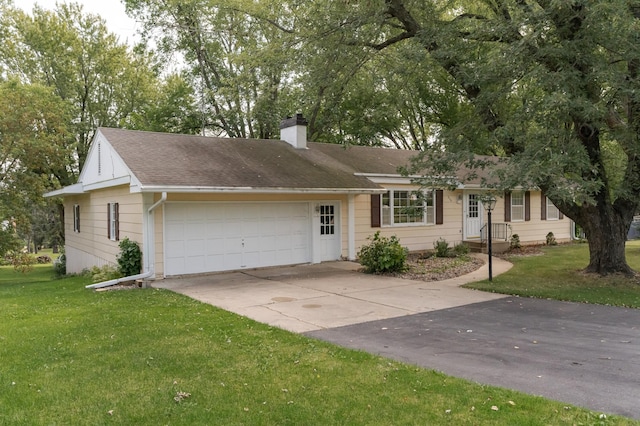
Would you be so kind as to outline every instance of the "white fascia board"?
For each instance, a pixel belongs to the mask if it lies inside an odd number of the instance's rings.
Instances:
[[[128,184],[130,184],[131,180],[130,176],[124,176],[119,178],[102,181],[87,185],[84,186],[85,191],[90,191],[112,187]]]
[[[371,181],[377,184],[390,185],[398,184],[413,185],[417,185],[413,180],[418,179],[424,177],[419,175],[413,175],[407,176],[384,174],[377,174],[357,173],[354,175],[362,176],[367,178]],[[460,189],[464,188],[464,185],[460,183],[456,184]],[[457,181],[456,177],[451,177],[451,179]]]
[[[274,194],[373,194],[386,192],[385,188],[341,188],[337,189],[331,188],[266,188],[244,187],[209,187],[187,186],[140,186],[140,192],[146,193],[151,192],[155,193],[159,192],[176,193],[251,193]]]
[[[77,184],[70,185],[57,190],[51,191],[42,195],[46,198],[56,197],[70,195],[77,195],[82,194],[86,192],[83,187],[82,183],[75,183]]]

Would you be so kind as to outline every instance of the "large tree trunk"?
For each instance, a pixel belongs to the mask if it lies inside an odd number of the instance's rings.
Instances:
[[[604,205],[593,206],[593,210],[597,210],[599,214],[586,214],[582,216],[580,221],[588,240],[590,256],[589,264],[584,271],[606,275],[614,273],[633,274],[634,272],[626,262],[625,245],[628,232],[634,212],[630,211],[620,211],[614,208],[609,202]]]

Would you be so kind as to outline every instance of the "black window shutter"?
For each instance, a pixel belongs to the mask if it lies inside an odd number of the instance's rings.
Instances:
[[[114,206],[115,226],[115,240],[118,241],[119,241],[119,203],[115,203]]]
[[[443,190],[436,190],[435,199],[436,214],[435,215],[436,224],[443,224],[444,215],[443,214]]]
[[[546,214],[547,209],[546,208],[547,200],[545,195],[543,194],[541,194],[541,220],[545,220],[547,219]]]
[[[74,209],[75,209],[74,215],[75,217],[76,230],[79,234],[80,230],[80,207],[79,205],[75,205]]]
[[[530,203],[530,191],[526,191],[525,194],[524,200],[525,206],[524,204],[525,212],[525,221],[529,221],[531,220]]]
[[[504,201],[504,221],[507,222],[511,222],[511,193],[509,192],[505,192]]]
[[[107,235],[110,240],[111,238],[111,203],[108,203],[107,206]]]
[[[371,228],[381,227],[381,195],[377,194],[371,194]]]

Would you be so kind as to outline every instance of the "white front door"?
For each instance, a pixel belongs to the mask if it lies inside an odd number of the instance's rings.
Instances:
[[[480,194],[476,193],[467,193],[465,197],[464,226],[465,233],[464,238],[465,240],[480,239],[480,232],[482,225],[482,204],[480,200]]]
[[[326,261],[339,260],[341,255],[341,233],[340,218],[339,203],[322,203],[318,205],[319,219],[317,234],[319,233],[320,261]]]

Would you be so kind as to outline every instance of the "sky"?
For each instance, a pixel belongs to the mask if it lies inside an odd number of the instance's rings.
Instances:
[[[124,4],[119,0],[18,0],[14,0],[15,5],[29,13],[33,10],[33,6],[36,4],[46,9],[54,9],[57,3],[77,3],[83,5],[83,11],[99,15],[106,20],[107,28],[113,33],[119,36],[120,41],[131,45],[140,38],[135,36],[136,30],[142,26],[126,15]]]

